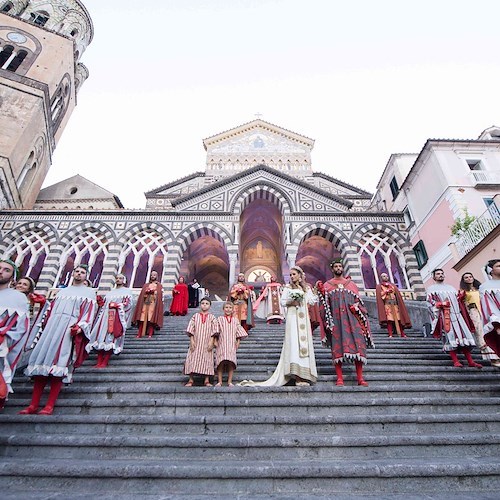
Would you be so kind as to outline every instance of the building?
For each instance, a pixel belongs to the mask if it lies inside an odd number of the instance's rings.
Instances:
[[[82,3],[77,0],[0,0],[0,131],[0,208],[32,208],[52,162],[52,154],[76,105],[78,91],[88,76],[88,70],[79,60],[93,38],[93,28],[91,18]]]
[[[40,190],[51,163],[52,153],[76,104],[78,90],[89,73],[79,60],[93,37],[92,20],[79,0],[0,0],[0,96],[2,109],[0,147],[1,205],[0,224],[0,254],[15,260],[24,274],[36,279],[39,290],[46,292],[69,283],[72,266],[81,263],[89,264],[92,284],[104,290],[111,289],[116,272],[124,272],[132,288],[140,288],[155,268],[169,291],[182,274],[190,281],[195,278],[212,292],[224,297],[239,271],[258,287],[273,273],[281,280],[287,280],[292,264],[303,267],[311,283],[331,277],[329,262],[338,255],[344,259],[346,269],[364,293],[373,294],[380,272],[386,271],[409,298],[424,298],[424,290],[402,213],[371,208],[371,194],[343,181],[313,170],[311,160],[314,140],[263,120],[255,120],[205,139],[206,163],[204,170],[146,192],[146,210],[126,210],[115,195],[79,175]]]
[[[283,280],[287,280],[290,266],[301,265],[312,283],[330,278],[329,262],[336,256],[343,257],[347,271],[363,291],[372,295],[380,272],[387,271],[409,298],[423,298],[424,292],[402,213],[370,211],[371,194],[325,174],[314,172],[311,165],[311,152],[315,141],[262,120],[255,120],[204,140],[208,160],[204,170],[152,190],[146,194],[147,203],[144,211],[91,207],[78,197],[74,178],[47,189],[60,193],[56,204],[39,199],[34,210],[12,210],[0,215],[2,240],[0,252],[20,263],[24,272],[35,278],[41,291],[67,284],[73,264],[83,262],[90,264],[92,284],[103,289],[111,288],[115,272],[124,272],[133,288],[140,288],[153,269],[158,270],[167,289],[171,289],[181,274],[189,280],[195,278],[212,292],[224,296],[238,273],[243,271],[248,281],[258,285],[273,273]],[[116,197],[109,192],[109,204]]]
[[[485,281],[484,264],[490,259],[500,257],[500,127],[494,126],[484,130],[476,140],[429,139],[418,154],[392,154],[378,183],[373,200],[374,209],[403,212],[408,226],[409,234],[424,284],[427,286],[432,283],[432,269],[443,268],[450,283],[458,287],[463,272],[471,272],[481,281]]]

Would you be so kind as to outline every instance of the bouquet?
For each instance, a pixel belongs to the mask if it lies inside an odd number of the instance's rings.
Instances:
[[[298,303],[302,302],[302,301],[304,297],[304,291],[301,289],[292,289],[290,292],[290,300],[300,302]]]

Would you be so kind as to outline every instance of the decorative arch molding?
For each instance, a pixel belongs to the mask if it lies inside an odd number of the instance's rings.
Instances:
[[[3,253],[20,239],[26,237],[26,234],[32,232],[43,233],[50,241],[49,246],[59,242],[59,237],[56,229],[47,223],[41,222],[28,222],[15,228],[4,236],[0,248]]]
[[[185,228],[176,238],[182,252],[186,251],[190,244],[194,242],[198,238],[204,236],[211,236],[223,244],[227,251],[229,247],[231,247],[233,243],[226,230],[218,225],[213,223],[204,223],[206,224],[199,223]]]
[[[322,223],[312,223],[305,226],[298,231],[294,237],[293,244],[298,247],[307,239],[313,236],[319,236],[324,238],[335,246],[340,250],[344,247],[350,245],[349,239],[345,233],[334,226]]]
[[[117,238],[117,243],[122,247],[127,245],[128,241],[134,236],[141,232],[146,231],[156,231],[162,236],[166,243],[167,247],[173,244],[176,239],[169,228],[162,224],[159,224],[155,222],[142,222],[134,225],[129,228]]]
[[[78,235],[87,230],[95,233],[100,232],[104,237],[107,240],[108,244],[113,244],[116,239],[114,232],[110,227],[105,224],[97,222],[82,222],[69,230],[60,237],[60,242],[62,246],[66,246],[78,239]]]
[[[233,201],[230,202],[229,212],[240,215],[247,206],[252,202],[258,199],[265,200],[275,204],[278,206],[283,216],[289,216],[291,211],[295,211],[293,202],[286,193],[275,187],[268,184],[256,183],[252,185],[246,186],[234,195]]]
[[[399,247],[403,251],[410,248],[410,244],[407,238],[406,238],[397,230],[393,227],[387,224],[381,223],[377,223],[373,222],[364,224],[358,227],[353,232],[350,239],[352,243],[357,245],[362,236],[369,232],[379,232],[390,236]]]

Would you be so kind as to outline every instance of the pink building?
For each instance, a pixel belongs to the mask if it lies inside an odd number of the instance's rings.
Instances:
[[[484,265],[487,260],[500,257],[500,126],[487,128],[476,140],[429,139],[418,154],[392,154],[379,181],[373,200],[374,208],[379,210],[402,211],[405,215],[410,237],[425,287],[432,283],[431,271],[436,268],[443,268],[446,274],[446,281],[457,287],[463,272],[471,272],[481,281],[485,281]]]

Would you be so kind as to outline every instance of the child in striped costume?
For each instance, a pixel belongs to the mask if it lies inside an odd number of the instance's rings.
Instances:
[[[218,379],[217,388],[223,385],[223,374],[225,370],[228,374],[227,383],[229,387],[233,386],[232,380],[235,369],[237,365],[237,360],[236,353],[240,343],[240,339],[249,336],[241,325],[239,319],[234,314],[234,305],[230,302],[226,302],[223,308],[224,316],[217,317],[218,329],[219,333],[216,337],[215,343],[216,349],[216,363]]]
[[[190,339],[190,346],[187,355],[184,368],[184,374],[189,375],[189,379],[185,386],[191,388],[194,384],[194,374],[204,375],[204,386],[211,387],[210,377],[214,375],[214,360],[213,356],[214,342],[214,337],[218,332],[218,324],[214,315],[208,312],[211,306],[211,301],[207,298],[203,298],[200,302],[200,311],[194,314],[189,323],[186,332]]]

